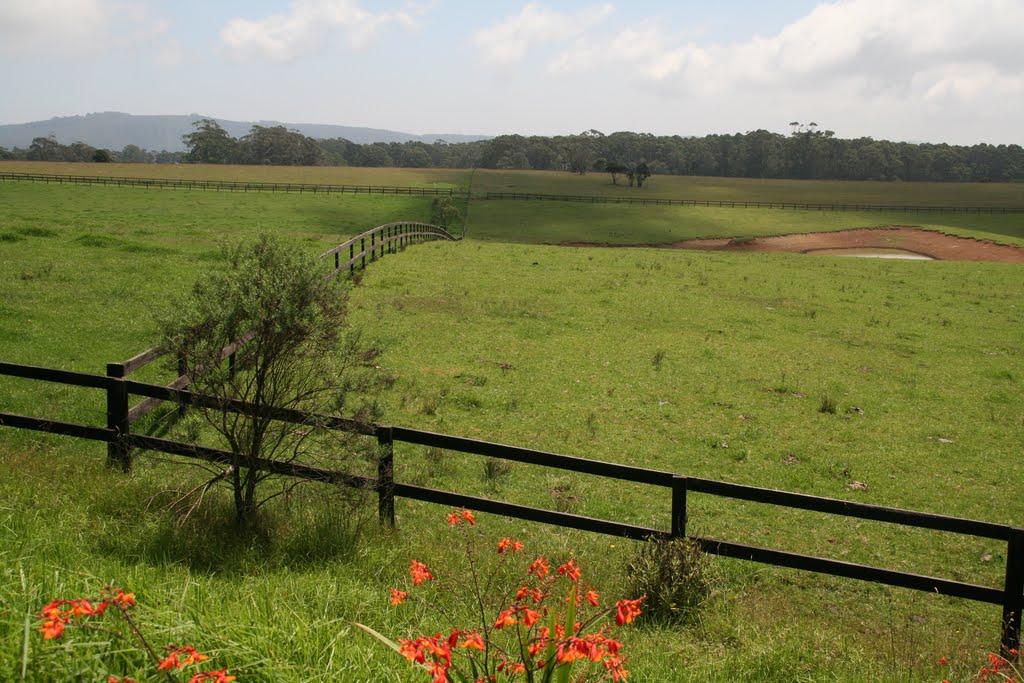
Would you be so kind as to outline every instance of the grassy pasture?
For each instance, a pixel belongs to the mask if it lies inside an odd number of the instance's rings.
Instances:
[[[470,171],[461,169],[424,169],[309,166],[281,167],[246,165],[161,164],[115,164],[93,163],[0,161],[0,171],[19,173],[30,173],[152,178],[322,184],[342,184],[366,186],[398,186],[467,189]]]
[[[978,239],[988,239],[1010,244],[1024,245],[1024,214],[945,214],[894,212],[833,212],[827,211],[588,204],[548,201],[521,201],[496,200],[470,202],[470,235],[477,240],[504,242],[555,244],[566,242],[581,242],[623,244],[661,244],[696,238],[751,237],[898,225],[911,225]]]
[[[1024,183],[910,183],[863,181],[816,181],[680,176],[654,176],[641,188],[629,188],[624,177],[619,178],[619,185],[613,185],[608,173],[589,173],[583,176],[555,171],[505,171],[480,169],[475,172],[473,179],[473,192],[512,192],[643,198],[666,198],[720,201],[747,201],[799,203],[1017,207],[1024,206]]]
[[[1021,471],[1013,466],[1024,428],[1020,267],[1005,264],[880,262],[783,255],[568,249],[506,242],[515,225],[558,225],[559,242],[598,214],[585,212],[574,224],[557,203],[528,204],[531,214],[487,213],[490,202],[473,202],[468,242],[419,246],[373,266],[352,296],[352,318],[384,352],[377,361],[399,379],[384,399],[389,422],[763,486],[1021,524]],[[83,594],[110,580],[136,590],[158,634],[214,653],[243,680],[421,680],[347,624],[355,619],[397,636],[444,627],[424,614],[389,610],[385,596],[412,556],[443,558],[434,541],[440,509],[402,501],[396,535],[374,535],[353,549],[318,495],[273,510],[275,538],[233,544],[217,520],[217,500],[203,518],[180,529],[165,508],[167,483],[187,490],[199,475],[147,457],[130,480],[101,469],[102,446],[3,429],[0,448],[0,680],[17,679],[24,664],[31,680],[97,679],[115,661],[137,674],[143,664],[128,653],[106,652],[98,644],[66,653],[25,637],[27,614],[52,597]],[[314,254],[360,230],[389,220],[427,218],[430,198],[264,195],[0,184],[0,357],[17,361],[95,372],[146,347],[153,338],[151,310],[210,263],[222,239],[262,228],[303,241]],[[643,627],[628,635],[635,680],[934,680],[936,657],[951,654],[963,674],[996,642],[997,608],[736,562],[719,562],[721,599],[699,627],[683,631]],[[999,586],[1004,558],[1001,545],[695,496],[690,527],[696,533]],[[507,475],[488,479],[480,459],[398,446],[400,480],[665,527],[669,503],[662,493],[517,465]],[[594,581],[615,594],[631,544],[490,518],[486,524],[555,557],[576,551]],[[102,393],[0,380],[0,409],[101,424]],[[654,234],[652,207],[634,207],[629,220]],[[836,414],[818,412],[825,396],[837,401]],[[867,491],[849,490],[851,480],[867,483]],[[751,216],[741,229],[762,230]],[[778,212],[791,222],[806,213]]]

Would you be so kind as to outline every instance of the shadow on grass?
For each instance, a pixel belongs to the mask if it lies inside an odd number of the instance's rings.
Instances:
[[[128,483],[104,498],[95,511],[98,516],[116,521],[103,527],[97,538],[96,550],[127,563],[144,563],[152,566],[181,565],[200,573],[250,574],[278,568],[298,570],[328,563],[350,561],[363,531],[375,524],[375,507],[365,502],[354,508],[346,501],[332,506],[331,486],[319,484],[320,491],[306,491],[314,486],[303,487],[300,494],[293,493],[288,501],[273,501],[262,508],[257,522],[243,529],[237,527],[230,493],[223,490],[212,491],[195,507],[174,504],[188,487],[177,490],[141,491],[141,487]]]

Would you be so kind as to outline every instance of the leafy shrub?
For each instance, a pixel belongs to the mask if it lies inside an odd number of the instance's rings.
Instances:
[[[701,609],[708,601],[712,592],[711,571],[705,555],[696,542],[685,538],[651,539],[642,545],[634,556],[628,560],[625,566],[629,593],[644,594],[648,596],[645,617],[658,622],[670,624],[691,623],[697,619]]]

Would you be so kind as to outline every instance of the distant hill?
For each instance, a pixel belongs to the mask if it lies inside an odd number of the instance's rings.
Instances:
[[[184,151],[181,136],[194,131],[193,122],[208,117],[197,114],[183,115],[135,115],[117,112],[103,112],[18,124],[0,125],[0,146],[10,149],[16,147],[27,148],[34,138],[54,135],[59,143],[85,142],[93,147],[120,150],[130,143],[148,150]],[[344,138],[356,143],[421,141],[429,144],[439,139],[454,143],[490,139],[491,136],[478,136],[454,134],[440,134],[418,135],[380,129],[322,124],[300,124],[271,121],[250,122],[215,119],[232,137],[240,137],[248,133],[253,125],[270,126],[282,125],[314,138]]]

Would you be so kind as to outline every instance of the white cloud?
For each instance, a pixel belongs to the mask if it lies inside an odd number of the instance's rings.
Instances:
[[[866,91],[912,91],[919,95],[953,94],[961,100],[986,96],[986,90],[975,84],[984,82],[987,87],[1012,87],[1024,74],[1024,61],[1021,57],[1019,28],[1024,26],[1024,3],[1020,0],[901,0],[846,0],[823,5],[769,37],[755,36],[744,42],[726,45],[681,44],[657,25],[645,24],[624,28],[598,45],[589,40],[583,53],[575,46],[554,58],[548,67],[555,72],[624,63],[631,73],[665,92],[720,93],[752,88],[794,92],[829,87],[839,81],[859,80]]]
[[[75,54],[101,44],[114,15],[114,5],[106,0],[6,0],[0,4],[0,53],[20,55],[37,53],[63,55]]]
[[[121,0],[0,0],[0,54],[20,56],[73,57],[80,58],[93,56],[127,46],[152,45],[155,39],[167,35],[171,25],[166,19],[154,17],[148,9],[148,4]]]
[[[608,3],[590,6],[574,13],[562,13],[545,7],[538,3],[531,3],[524,6],[518,14],[510,16],[501,22],[476,32],[472,39],[482,52],[486,62],[493,64],[509,64],[521,60],[530,48],[539,45],[572,41],[603,21],[613,10],[613,6]]]
[[[377,30],[388,24],[397,24],[408,29],[415,27],[423,9],[410,3],[404,9],[374,13],[363,9],[355,0],[292,0],[286,13],[274,14],[255,21],[242,18],[233,18],[221,29],[220,36],[229,56],[236,61],[286,62],[317,53],[330,33],[340,30],[345,34],[351,47],[360,47],[366,44]]]

